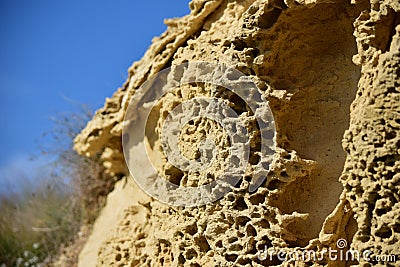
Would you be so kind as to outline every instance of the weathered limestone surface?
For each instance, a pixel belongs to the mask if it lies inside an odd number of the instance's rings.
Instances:
[[[280,261],[276,254],[272,258],[260,259],[259,252],[267,247],[271,250],[299,251],[305,248],[320,252],[328,248],[337,249],[337,239],[347,239],[347,247],[361,251],[368,249],[375,255],[392,254],[398,257],[398,263],[377,262],[372,265],[398,266],[400,259],[400,25],[400,4],[398,0],[371,1],[307,0],[264,1],[194,0],[190,3],[191,13],[183,18],[166,20],[168,27],[166,32],[155,39],[143,58],[129,69],[129,76],[123,87],[116,92],[75,140],[75,150],[89,157],[99,153],[110,174],[127,176],[115,186],[124,198],[118,200],[114,193],[96,222],[92,236],[80,256],[80,266],[256,266],[289,265],[306,266],[304,261]],[[161,149],[159,132],[168,112],[176,104],[196,96],[223,97],[247,121],[248,130],[252,137],[249,167],[244,178],[233,190],[218,201],[198,208],[178,208],[165,205],[150,198],[131,182],[123,158],[121,139],[124,116],[129,103],[144,82],[162,69],[190,61],[203,61],[221,63],[231,66],[250,76],[262,91],[274,114],[277,131],[277,148],[272,169],[265,182],[253,194],[248,191],[249,182],[258,162],[257,149],[258,131],[246,106],[233,95],[222,91],[212,91],[204,85],[192,85],[176,89],[160,101],[153,115],[152,148],[159,170],[167,179],[189,186],[198,184],[209,177],[190,172],[177,172],[164,159],[158,160]],[[205,119],[199,119],[182,131],[181,148],[187,158],[196,157],[198,143],[205,135],[214,136],[218,147],[223,149],[228,143],[219,124]],[[316,265],[347,266],[345,261],[332,261],[326,258],[310,261]],[[221,155],[216,163],[224,161]],[[362,258],[358,264],[367,264]],[[122,201],[124,209],[119,208]]]

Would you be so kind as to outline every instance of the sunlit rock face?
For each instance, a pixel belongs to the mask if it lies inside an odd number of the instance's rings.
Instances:
[[[142,59],[130,68],[128,80],[104,105],[75,140],[75,149],[80,153],[89,156],[100,154],[109,174],[125,178],[117,182],[115,190],[109,196],[107,205],[95,223],[93,232],[80,256],[80,266],[260,266],[304,264],[346,266],[346,260],[353,264],[364,264],[368,257],[335,259],[322,252],[331,249],[346,251],[350,249],[362,253],[369,250],[370,255],[395,255],[400,261],[400,195],[400,63],[400,4],[396,0],[379,1],[352,1],[320,0],[254,1],[194,0],[190,5],[191,13],[183,18],[167,20],[168,30],[155,40]],[[208,62],[228,66],[242,72],[255,83],[273,114],[276,133],[276,145],[268,172],[256,190],[248,190],[260,167],[260,128],[246,102],[231,91],[199,83],[190,83],[176,88],[158,99],[146,126],[145,140],[149,159],[162,177],[181,186],[193,187],[208,183],[224,172],[226,153],[231,143],[224,126],[208,118],[194,118],[181,129],[178,147],[185,159],[196,160],[199,156],[199,148],[206,137],[214,140],[216,152],[213,163],[203,172],[179,169],[171,164],[163,151],[161,134],[165,120],[175,107],[195,97],[220,98],[238,114],[244,123],[249,137],[249,158],[242,179],[233,185],[231,190],[215,201],[198,207],[178,207],[162,203],[143,192],[130,176],[141,172],[140,168],[129,171],[126,166],[123,149],[124,118],[132,102],[140,96],[143,84],[161,70],[189,62]],[[278,252],[295,253],[306,250],[315,252],[316,257],[300,258],[283,257]],[[396,262],[374,262],[388,266],[396,266]],[[138,113],[130,116],[140,116],[141,101],[137,106]]]

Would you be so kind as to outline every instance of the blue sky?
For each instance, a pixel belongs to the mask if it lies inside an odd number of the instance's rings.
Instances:
[[[179,17],[189,13],[188,1],[169,1],[161,0],[143,1],[123,0],[111,1],[43,0],[0,0],[0,126],[0,180],[7,169],[25,165],[29,169],[36,164],[26,163],[29,157],[38,153],[42,133],[49,131],[53,128],[49,117],[60,112],[67,112],[76,109],[66,98],[88,105],[94,109],[102,107],[105,97],[111,96],[114,91],[123,84],[127,76],[127,69],[133,62],[140,59],[150,44],[153,37],[161,34],[167,28],[163,23],[164,18]]]

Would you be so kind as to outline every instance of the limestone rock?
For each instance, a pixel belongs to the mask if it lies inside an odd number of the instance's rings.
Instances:
[[[373,257],[379,255],[395,255],[397,262],[372,262],[379,265],[397,266],[400,259],[400,104],[400,3],[396,0],[375,1],[303,0],[280,1],[276,0],[193,0],[190,5],[191,13],[183,18],[166,20],[168,27],[165,33],[155,39],[143,58],[129,69],[129,76],[123,87],[118,90],[95,115],[93,119],[75,140],[75,148],[79,153],[90,156],[100,153],[105,166],[111,174],[129,176],[122,153],[122,133],[124,117],[130,102],[146,80],[165,68],[187,62],[202,61],[226,64],[248,75],[262,91],[274,115],[277,134],[277,147],[271,171],[263,184],[254,192],[248,192],[249,180],[257,170],[257,127],[251,124],[251,114],[245,112],[246,107],[234,97],[221,91],[214,94],[204,86],[193,85],[174,92],[161,102],[153,121],[152,136],[154,153],[153,158],[161,172],[174,179],[178,173],[157,153],[161,150],[159,131],[166,114],[178,103],[197,95],[222,97],[248,121],[249,130],[253,134],[249,167],[243,179],[219,201],[195,208],[173,207],[161,203],[143,194],[139,188],[131,184],[115,186],[126,196],[126,208],[114,215],[111,211],[116,203],[112,194],[104,212],[99,218],[94,231],[80,257],[80,266],[267,266],[275,265],[318,266],[347,266],[351,264],[368,264],[364,258],[352,261],[334,260],[326,255],[309,260],[293,259],[282,260],[277,252],[292,253],[311,250],[318,254],[328,249],[338,249],[339,241],[347,240],[343,250],[371,251]],[[182,152],[189,158],[195,158],[200,135],[216,136],[221,149],[228,144],[218,124],[200,118],[192,128],[188,127],[182,135]],[[210,177],[188,172],[177,175],[189,187],[205,181]],[[267,257],[260,257],[261,253],[267,253]],[[216,160],[223,162],[223,155]]]

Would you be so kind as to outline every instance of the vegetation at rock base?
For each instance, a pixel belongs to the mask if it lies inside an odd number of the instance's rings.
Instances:
[[[28,177],[7,177],[8,179],[22,181],[21,188],[7,193],[0,196],[0,266],[43,266],[45,261],[50,262],[56,258],[61,246],[71,243],[74,239],[82,225],[93,223],[99,210],[104,204],[106,194],[112,190],[114,182],[104,171],[103,167],[98,157],[88,158],[78,155],[72,148],[73,139],[81,130],[92,116],[92,111],[82,105],[79,112],[58,114],[53,118],[54,124],[54,129],[48,133],[44,134],[40,149],[44,155],[52,160],[46,165],[44,172],[34,172]],[[16,176],[23,175],[16,172]]]

